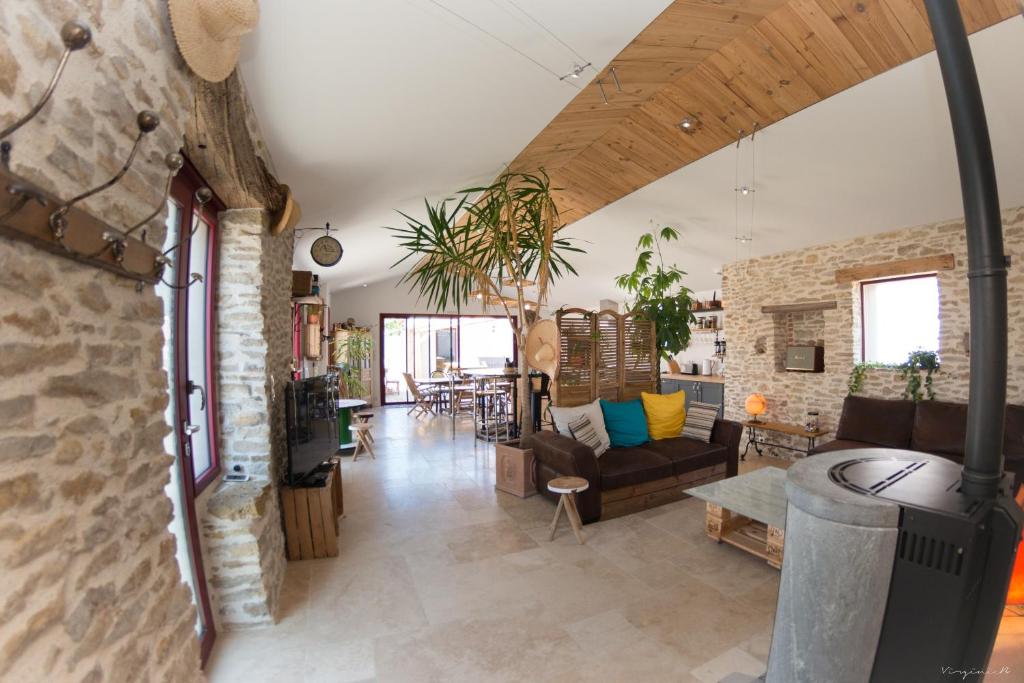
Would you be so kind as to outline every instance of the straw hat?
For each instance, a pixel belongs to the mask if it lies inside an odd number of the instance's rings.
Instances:
[[[173,32],[180,51],[189,67],[200,77],[211,82],[220,82],[227,78],[235,68],[239,57],[241,37],[255,28],[259,18],[258,0],[169,0],[169,13]]]
[[[546,374],[553,379],[558,377],[560,348],[561,344],[558,326],[553,320],[539,320],[530,327],[525,346],[526,358],[528,365]]]

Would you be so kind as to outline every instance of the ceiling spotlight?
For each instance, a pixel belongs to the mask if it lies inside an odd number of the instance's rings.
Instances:
[[[368,287],[368,283],[363,283],[362,286],[363,288],[367,288]]]
[[[743,186],[739,188],[740,195],[741,194],[745,196],[750,194],[753,190],[749,187],[747,186]]]
[[[684,132],[691,135],[695,133],[701,126],[700,120],[687,116],[677,125]]]

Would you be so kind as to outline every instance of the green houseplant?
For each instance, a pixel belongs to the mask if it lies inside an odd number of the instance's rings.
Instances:
[[[637,244],[637,260],[632,271],[618,276],[615,280],[616,286],[626,291],[634,299],[625,306],[631,312],[641,315],[655,323],[657,344],[661,358],[668,360],[674,354],[688,347],[691,337],[690,325],[696,321],[692,313],[692,292],[682,284],[682,278],[687,274],[674,265],[665,267],[661,244],[680,239],[678,231],[666,226],[658,230],[643,234]]]
[[[936,351],[917,350],[911,352],[903,363],[894,364],[873,362],[862,362],[854,365],[848,381],[849,395],[858,394],[863,388],[863,384],[868,370],[875,369],[887,369],[897,371],[901,378],[906,381],[906,386],[900,397],[906,400],[920,401],[924,399],[935,400],[935,394],[933,388],[933,375],[940,370],[940,361]],[[922,371],[924,375],[922,380]]]
[[[366,392],[366,387],[361,380],[361,373],[363,365],[370,357],[372,353],[372,338],[369,330],[360,328],[344,329],[345,336],[341,343],[333,344],[332,364],[338,368],[339,382],[343,397],[356,398],[363,396]]]
[[[400,212],[406,221],[406,226],[389,228],[407,253],[391,267],[411,261],[411,265],[400,281],[419,291],[420,296],[438,311],[461,309],[473,300],[501,307],[508,319],[519,349],[524,349],[530,322],[546,299],[551,280],[577,273],[567,259],[568,254],[584,252],[568,239],[555,236],[561,225],[548,178],[544,172],[528,173],[505,170],[491,185],[460,190],[457,199],[446,199],[433,205],[425,201],[426,218],[422,220]],[[527,360],[524,353],[519,353],[520,433],[525,440],[533,431]],[[536,299],[530,302],[526,290],[536,286]]]

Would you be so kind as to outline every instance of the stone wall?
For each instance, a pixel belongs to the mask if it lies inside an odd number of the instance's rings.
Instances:
[[[194,607],[174,559],[175,541],[168,529],[172,506],[163,491],[172,461],[163,448],[167,379],[162,367],[162,307],[151,286],[137,293],[132,282],[0,237],[0,576],[0,679],[14,681],[184,681],[201,679]],[[131,225],[159,202],[163,184],[162,155],[179,147],[191,92],[187,72],[173,46],[164,2],[26,0],[0,3],[0,127],[9,124],[41,95],[60,55],[59,27],[66,19],[79,18],[92,25],[95,45],[72,56],[63,82],[42,116],[14,135],[13,169],[60,196],[68,197],[111,176],[128,155],[138,109],[155,109],[163,119],[160,128],[145,141],[135,167],[118,186],[87,201],[86,208],[117,226]],[[149,239],[158,240],[162,218],[154,221]]]
[[[238,465],[253,478],[246,484],[224,483],[209,497],[202,519],[205,555],[219,626],[233,628],[272,624],[285,568],[284,541],[277,488],[286,460],[286,439],[283,392],[289,377],[291,353],[291,268],[294,232],[275,237],[269,234],[267,213],[260,209],[234,209],[219,216],[220,266],[217,299],[218,384],[217,391],[220,420],[220,457],[226,472]]]
[[[939,350],[942,366],[934,380],[936,399],[965,402],[968,396],[969,360],[969,313],[964,222],[958,219],[728,264],[723,272],[723,299],[729,343],[726,367],[727,389],[726,417],[747,420],[743,407],[744,398],[753,391],[764,393],[768,402],[768,419],[800,424],[810,408],[820,410],[822,427],[835,429],[853,364],[860,360],[860,305],[858,284],[836,284],[835,271],[840,268],[948,253],[956,255],[956,269],[937,273],[940,291],[940,331]],[[1024,207],[1003,211],[1005,247],[1016,263],[1009,276],[1009,340],[1008,401],[1024,404],[1024,357],[1012,350],[1024,348],[1024,270],[1018,264],[1024,255]],[[787,337],[796,341],[825,340],[825,373],[784,372],[779,363]],[[905,382],[893,370],[869,370],[861,395],[899,399]],[[760,312],[763,305],[836,300],[838,308],[779,322],[778,317]]]

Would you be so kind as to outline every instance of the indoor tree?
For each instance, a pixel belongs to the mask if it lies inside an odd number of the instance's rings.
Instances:
[[[530,322],[538,313],[546,298],[551,280],[576,272],[565,256],[583,252],[568,239],[555,236],[561,226],[549,179],[544,171],[529,173],[505,170],[491,185],[460,190],[457,199],[445,199],[434,205],[425,200],[426,220],[421,220],[399,211],[406,220],[406,226],[389,228],[407,252],[392,268],[408,261],[413,263],[399,282],[408,282],[438,313],[453,308],[459,311],[473,299],[501,307],[509,321],[519,350],[519,371],[520,435],[527,438],[533,430],[527,361],[523,352]],[[527,290],[535,287],[534,299],[528,299]]]
[[[666,227],[642,235],[637,244],[637,259],[633,271],[617,276],[615,284],[634,298],[626,304],[626,309],[655,323],[657,343],[661,358],[667,360],[689,346],[691,335],[690,324],[696,321],[692,311],[692,292],[682,284],[682,278],[687,274],[674,265],[665,267],[661,244],[680,239],[677,229]]]

